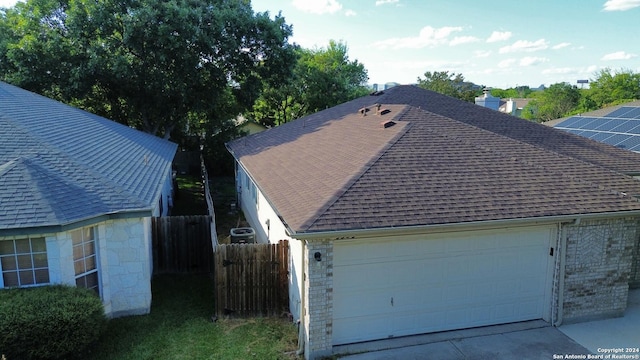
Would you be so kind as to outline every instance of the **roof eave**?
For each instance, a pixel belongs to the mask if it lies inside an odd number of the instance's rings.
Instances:
[[[151,217],[152,215],[152,209],[136,209],[128,210],[91,217],[61,224],[25,227],[9,228],[0,229],[0,237],[9,236],[17,236],[36,235],[57,233],[92,225],[109,220]]]
[[[560,223],[578,223],[582,220],[601,219],[625,217],[640,217],[640,210],[564,215],[510,219],[504,219],[484,221],[472,221],[468,222],[412,226],[392,227],[330,231],[306,232],[296,232],[292,230],[287,230],[287,235],[295,239],[302,240],[336,240],[362,238],[368,238],[429,233],[438,233],[512,227],[520,227],[542,225],[550,225]]]

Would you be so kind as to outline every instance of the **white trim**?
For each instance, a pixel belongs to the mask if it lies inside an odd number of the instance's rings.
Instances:
[[[325,240],[329,239],[342,241],[346,239],[367,238],[403,235],[457,232],[462,231],[492,229],[549,225],[553,225],[562,222],[578,222],[582,219],[586,220],[597,219],[632,217],[636,217],[640,216],[640,210],[635,210],[631,211],[626,211],[599,213],[567,215],[513,219],[506,219],[439,224],[398,227],[392,227],[335,231],[305,232],[297,233],[288,228],[287,235],[297,239],[318,240]]]

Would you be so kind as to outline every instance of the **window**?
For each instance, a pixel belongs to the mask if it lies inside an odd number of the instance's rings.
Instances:
[[[45,239],[42,237],[37,238],[30,238],[0,241],[0,267],[4,284],[4,287],[15,287],[45,284],[49,284],[49,277],[48,264]]]
[[[71,232],[73,247],[74,266],[76,278],[76,286],[94,290],[99,295],[100,292],[97,266],[96,245],[96,238],[95,227],[88,227]]]

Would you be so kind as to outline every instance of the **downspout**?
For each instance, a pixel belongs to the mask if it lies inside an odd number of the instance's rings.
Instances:
[[[299,334],[298,335],[298,349],[296,353],[299,357],[304,354],[305,344],[305,340],[304,335],[305,331],[304,327],[305,321],[304,322],[305,310],[305,303],[306,281],[306,261],[305,252],[306,242],[303,240],[299,240],[301,243],[302,275],[301,299],[300,300],[301,304],[298,325]]]

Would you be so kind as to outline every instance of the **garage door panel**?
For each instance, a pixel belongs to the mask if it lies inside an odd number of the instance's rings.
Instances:
[[[333,336],[334,344],[339,344],[415,334],[543,318],[547,280],[548,250],[552,228],[528,228],[517,231],[503,231],[499,233],[479,232],[425,238],[399,239],[342,244],[337,241],[334,245],[334,309]]]

